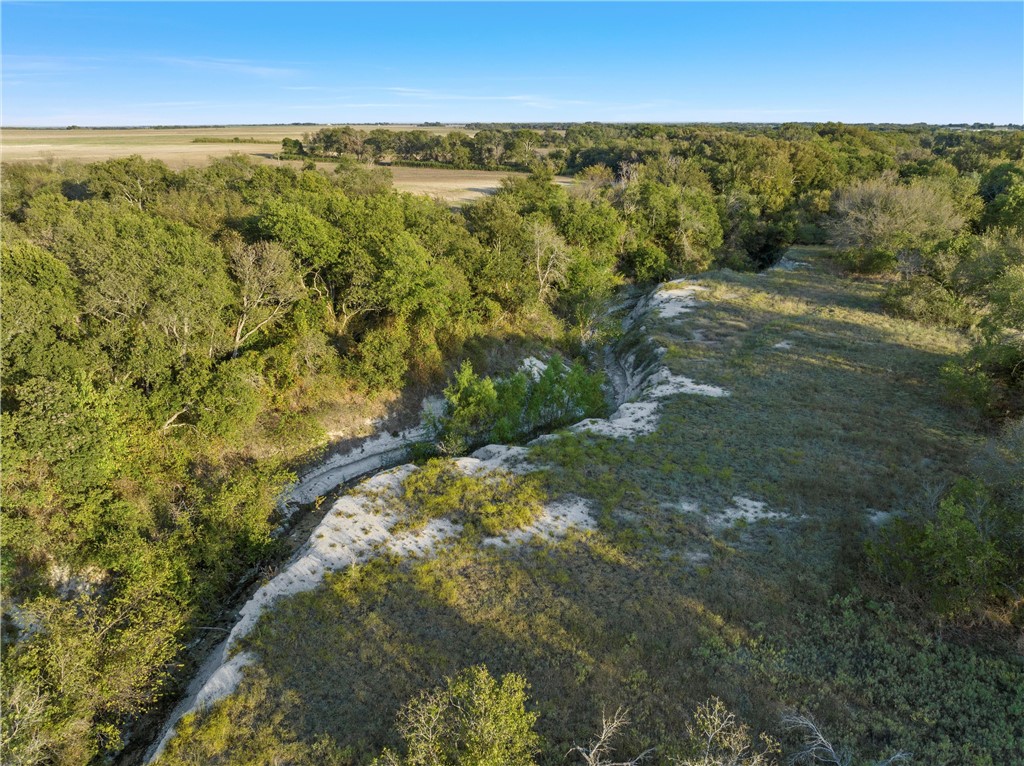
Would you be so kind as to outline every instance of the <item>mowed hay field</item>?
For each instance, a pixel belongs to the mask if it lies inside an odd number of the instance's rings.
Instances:
[[[241,153],[261,162],[278,164],[282,162],[276,158],[284,138],[301,139],[304,133],[315,133],[325,125],[281,125],[277,126],[244,126],[180,128],[83,129],[3,129],[0,133],[0,158],[4,162],[30,162],[71,160],[94,162],[137,154],[147,159],[160,160],[173,169],[205,165],[213,159]],[[432,196],[451,203],[463,203],[491,194],[510,173],[451,169],[403,167],[391,167],[395,188],[401,191]],[[431,133],[446,133],[455,128],[441,126],[389,125],[388,130],[424,130]],[[317,163],[321,169],[332,173],[332,163]],[[365,130],[380,126],[352,125]],[[216,139],[211,142],[195,143],[196,139]],[[299,167],[301,162],[288,161],[283,163]],[[569,183],[570,179],[558,178],[559,183]]]

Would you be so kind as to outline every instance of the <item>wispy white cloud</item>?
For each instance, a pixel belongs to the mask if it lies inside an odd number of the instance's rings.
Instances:
[[[382,89],[401,96],[427,101],[446,102],[497,102],[516,103],[539,108],[555,108],[563,106],[570,106],[591,105],[590,101],[529,94],[478,94],[456,93],[426,89],[394,86]]]
[[[93,56],[88,57],[44,56],[34,55],[4,54],[2,58],[4,75],[14,73],[25,76],[56,74],[81,71],[96,68],[103,62],[110,61],[106,58]]]
[[[289,110],[318,111],[322,113],[332,109],[354,109],[383,108],[387,109],[394,108],[399,108],[404,105],[392,102],[324,102],[315,104],[294,104],[284,105],[281,109]]]
[[[268,66],[250,61],[237,59],[226,59],[207,57],[170,57],[158,56],[151,59],[156,62],[168,65],[211,71],[217,71],[263,78],[281,78],[295,76],[301,73],[298,69],[288,67]]]
[[[293,77],[303,73],[298,68],[264,65],[250,60],[207,57],[185,57],[140,55],[128,54],[116,56],[35,56],[12,54],[4,54],[3,59],[4,76],[13,74],[26,77],[68,74],[114,66],[120,67],[150,64],[209,71],[216,71],[264,79],[279,79]]]
[[[201,107],[220,106],[221,102],[195,100],[189,101],[171,101],[143,102],[137,103],[133,106],[139,107],[154,108],[186,108]]]

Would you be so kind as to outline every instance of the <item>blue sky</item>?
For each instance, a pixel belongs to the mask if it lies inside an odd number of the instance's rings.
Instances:
[[[2,3],[2,125],[122,125],[322,122],[609,121],[669,121],[1024,122],[1024,3],[529,3],[108,3],[6,3]]]

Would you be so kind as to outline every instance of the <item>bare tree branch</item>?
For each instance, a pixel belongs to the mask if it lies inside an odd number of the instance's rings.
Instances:
[[[823,734],[817,725],[810,717],[797,714],[790,714],[783,717],[782,722],[784,727],[788,730],[797,732],[803,735],[802,749],[790,756],[790,762],[794,764],[813,764],[817,763],[832,764],[836,766],[849,766],[851,760],[849,754],[838,751]]]
[[[602,730],[596,739],[583,746],[576,745],[566,755],[578,753],[586,766],[638,766],[649,754],[653,753],[655,748],[651,748],[629,760],[612,762],[604,759],[614,752],[611,742],[620,731],[629,725],[628,709],[620,706],[610,718],[602,712]]]
[[[820,728],[809,716],[792,713],[782,717],[782,724],[788,730],[803,734],[802,749],[790,756],[790,764],[830,764],[834,766],[849,766],[852,762],[852,755],[842,749],[838,749],[825,737]],[[910,753],[900,751],[877,763],[876,766],[891,766],[895,764],[909,762],[912,757]]]

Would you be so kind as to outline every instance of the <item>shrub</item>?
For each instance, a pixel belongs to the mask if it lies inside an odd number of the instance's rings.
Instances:
[[[951,327],[964,328],[971,326],[973,317],[969,306],[949,290],[929,277],[919,276],[898,283],[890,287],[883,298],[883,305],[888,312],[900,317]]]
[[[539,715],[525,709],[527,682],[515,672],[506,675],[498,682],[483,665],[469,668],[446,680],[446,687],[420,694],[401,711],[399,725],[406,749],[404,758],[387,749],[374,763],[378,766],[531,766],[540,741],[533,727]]]
[[[975,407],[990,417],[1003,418],[1018,416],[1024,411],[1024,344],[1019,345],[1011,342],[983,342],[971,349],[959,359],[949,362],[942,368],[941,379],[951,399]]]
[[[367,332],[359,346],[357,353],[358,359],[355,369],[356,376],[373,392],[399,388],[408,369],[408,361],[407,356],[412,342],[405,321],[396,320]]]
[[[464,454],[475,447],[491,442],[506,443],[521,441],[543,429],[563,427],[584,418],[603,415],[607,407],[602,389],[603,375],[589,372],[579,363],[568,366],[556,355],[550,360],[542,373],[534,379],[522,372],[504,379],[481,378],[474,373],[470,363],[465,361],[445,391],[446,413],[434,423],[438,452],[448,455]]]
[[[506,471],[496,471],[483,475],[467,475],[451,460],[434,458],[403,481],[403,498],[409,514],[409,523],[415,526],[434,518],[448,517],[471,532],[493,535],[528,524],[541,513],[544,496],[536,480],[528,477],[518,477]]]
[[[631,253],[627,257],[627,264],[638,282],[655,282],[666,278],[669,272],[669,257],[663,249],[650,242],[643,242]]]
[[[972,617],[987,607],[1012,605],[1018,587],[1024,576],[1024,542],[1016,515],[996,500],[985,486],[976,481],[961,480],[940,502],[934,518],[920,516],[894,522],[885,530],[881,543],[870,546],[871,557],[879,571],[923,593],[937,612],[950,619],[963,620]]]
[[[949,398],[956,402],[983,410],[989,409],[994,400],[994,389],[992,381],[978,363],[972,363],[968,360],[954,360],[943,365],[940,374],[940,378]]]
[[[500,406],[494,381],[488,377],[481,378],[474,373],[470,362],[465,360],[444,392],[446,400],[446,413],[435,426],[438,433],[438,450],[445,454],[465,454],[471,446],[492,432],[499,417]]]

